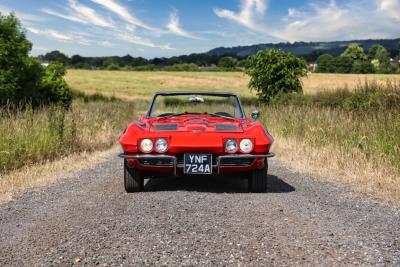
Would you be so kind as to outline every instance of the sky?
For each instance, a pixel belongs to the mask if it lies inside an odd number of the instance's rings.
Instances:
[[[400,38],[400,0],[285,0],[104,0],[0,0],[0,13],[4,15],[14,12],[21,21],[28,37],[33,43],[32,55],[38,55],[54,50],[59,50],[70,56],[77,54],[84,56],[97,56],[124,55],[141,56],[146,58],[161,57],[204,52],[220,46],[228,47],[264,43],[307,41],[326,41],[380,38]]]

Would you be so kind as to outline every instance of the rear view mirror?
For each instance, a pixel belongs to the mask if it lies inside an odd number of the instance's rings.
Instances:
[[[257,120],[258,116],[259,118],[260,112],[257,110],[253,110],[251,113],[251,117],[255,120]]]

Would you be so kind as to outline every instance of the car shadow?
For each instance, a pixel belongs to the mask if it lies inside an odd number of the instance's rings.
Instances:
[[[152,179],[146,180],[144,190],[148,192],[167,191],[193,191],[200,192],[223,193],[248,193],[248,181],[245,179],[235,179],[227,177],[217,177],[195,176],[189,176],[187,177],[169,177]],[[295,188],[274,175],[268,175],[268,184],[267,193],[289,193],[295,191]]]

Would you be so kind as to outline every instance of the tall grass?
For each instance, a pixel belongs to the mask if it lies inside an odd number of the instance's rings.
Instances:
[[[104,99],[93,102],[78,99],[74,101],[71,109],[67,111],[62,108],[55,106],[34,110],[28,107],[27,109],[12,112],[6,108],[0,109],[0,174],[33,163],[52,160],[71,153],[85,151],[90,151],[108,148],[115,143],[119,135],[124,128],[135,116],[135,106],[132,102],[114,101],[104,101]]]
[[[313,95],[301,95],[295,94],[282,97],[276,100],[275,104],[267,107],[261,107],[263,116],[262,120],[276,138],[276,142],[280,153],[285,154],[289,161],[293,164],[300,162],[306,171],[316,168],[319,173],[329,176],[328,170],[336,176],[338,181],[352,184],[364,191],[376,193],[390,200],[400,200],[400,83],[389,82],[385,84],[372,83],[360,84],[354,92],[343,90],[332,92],[324,92]],[[351,172],[352,178],[344,177]]]

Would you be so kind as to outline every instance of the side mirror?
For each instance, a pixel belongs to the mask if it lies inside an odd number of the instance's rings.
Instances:
[[[259,118],[260,112],[257,110],[253,110],[251,113],[251,117],[255,120],[257,120],[258,116]]]

